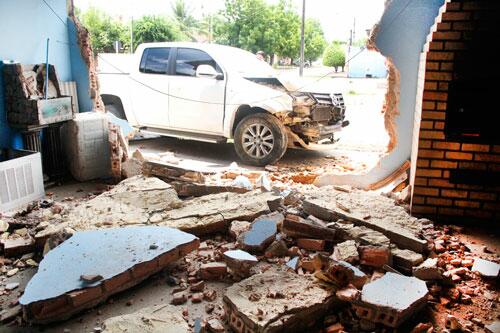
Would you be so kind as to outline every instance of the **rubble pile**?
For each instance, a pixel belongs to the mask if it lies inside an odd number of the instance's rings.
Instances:
[[[213,193],[182,200],[175,187],[157,178],[138,175],[123,181],[112,189],[82,201],[39,203],[36,210],[39,219],[32,218],[33,211],[24,213],[23,218],[0,217],[2,255],[0,262],[2,277],[1,294],[22,296],[20,300],[3,306],[2,321],[22,323],[21,310],[29,323],[44,322],[69,317],[108,298],[106,284],[130,270],[129,277],[135,277],[137,266],[144,266],[144,273],[135,283],[160,270],[171,291],[162,304],[105,320],[102,326],[105,332],[129,332],[137,329],[147,332],[223,332],[230,329],[236,332],[276,332],[280,331],[343,332],[403,331],[422,332],[445,329],[477,331],[497,320],[495,312],[497,300],[496,283],[500,268],[497,254],[473,252],[461,239],[458,228],[434,226],[429,220],[413,218],[391,198],[372,193],[339,186],[290,188],[264,185],[255,190],[256,176],[251,190]],[[131,245],[126,250],[109,252],[108,257],[100,258],[79,241],[81,236],[91,232],[114,234],[108,240],[116,250],[121,243]],[[175,250],[176,256],[169,255],[157,237],[174,231],[191,236],[189,251]],[[63,275],[66,270],[73,273],[71,285],[66,288],[47,288],[42,293],[53,292],[57,294],[32,296],[49,274]],[[24,290],[20,291],[14,280],[19,270],[37,266],[41,268]],[[160,231],[141,241],[137,231],[133,242],[117,235],[118,230],[156,228]],[[162,264],[153,263],[145,254],[160,253],[170,258]],[[54,268],[53,263],[69,261],[77,268],[77,263],[86,263],[83,270],[65,268],[71,264]],[[124,264],[111,274],[106,263],[117,259]],[[100,290],[99,296],[87,298],[86,290]],[[77,260],[71,258],[81,250],[86,255]],[[129,283],[121,283],[119,290],[130,287]],[[72,303],[78,297],[85,300],[76,305]],[[172,241],[173,237],[166,234],[164,241]],[[40,264],[41,254],[45,247],[45,256]],[[191,309],[202,308],[202,314]],[[122,255],[131,251],[133,257]]]

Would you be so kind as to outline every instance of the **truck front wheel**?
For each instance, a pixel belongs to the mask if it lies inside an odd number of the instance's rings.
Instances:
[[[284,154],[287,147],[288,139],[284,125],[276,118],[270,114],[264,113],[259,113],[246,116],[240,122],[235,129],[234,140],[235,148],[236,152],[242,161],[248,164],[258,166],[264,166],[278,161]]]

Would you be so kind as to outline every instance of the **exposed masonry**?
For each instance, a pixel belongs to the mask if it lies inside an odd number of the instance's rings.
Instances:
[[[384,115],[384,124],[389,137],[386,153],[390,152],[396,147],[397,141],[397,129],[395,123],[395,119],[399,114],[399,110],[398,108],[400,96],[400,75],[398,70],[390,57],[386,57],[386,64],[388,71],[387,81],[388,85],[384,100],[384,104],[381,111]],[[375,42],[379,29],[379,25],[375,25],[371,32],[370,36],[367,43],[367,48],[381,53],[377,47]],[[386,2],[386,9],[388,4],[390,2]]]
[[[453,61],[457,54],[467,48],[466,41],[471,32],[479,28],[479,18],[487,14],[486,2],[474,1],[463,2],[452,1],[445,4],[426,45],[425,75],[421,105],[421,119],[416,120],[417,125],[415,143],[418,142],[418,153],[416,159],[416,169],[412,202],[412,213],[432,217],[440,216],[440,218],[455,217],[490,219],[500,219],[500,208],[498,204],[500,188],[493,186],[488,187],[475,185],[453,184],[449,182],[451,169],[458,169],[500,171],[500,145],[464,143],[446,140],[444,131],[445,125],[449,82],[454,79]]]
[[[97,65],[91,45],[89,33],[87,29],[83,26],[74,13],[74,7],[73,0],[68,2],[68,16],[74,23],[77,31],[77,35],[82,57],[88,68],[89,76],[89,95],[92,101],[94,110],[104,112],[105,110],[104,104],[100,95],[97,71]]]

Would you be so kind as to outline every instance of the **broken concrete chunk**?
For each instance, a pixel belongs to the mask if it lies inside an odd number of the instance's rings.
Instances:
[[[423,261],[423,256],[420,254],[410,250],[406,249],[403,250],[396,248],[391,249],[392,258],[394,266],[406,272],[411,272],[412,268],[422,263]]]
[[[418,278],[422,280],[439,280],[443,278],[442,275],[443,271],[437,264],[439,259],[435,258],[427,258],[423,263],[418,266],[413,268],[413,275]]]
[[[229,233],[232,237],[236,239],[237,238],[244,232],[248,231],[250,229],[251,223],[247,221],[232,221],[229,229]]]
[[[482,276],[486,278],[491,278],[493,279],[498,277],[500,270],[500,264],[490,261],[479,258],[475,258],[474,263],[472,267],[472,272],[477,272]]]
[[[207,328],[210,333],[223,333],[226,331],[223,324],[218,319],[214,318],[210,319],[209,319],[207,323]]]
[[[112,295],[136,284],[153,274],[165,268],[167,265],[199,247],[199,239],[192,235],[178,230],[164,227],[151,227],[131,227],[80,232],[48,253],[40,263],[38,271],[29,282],[22,297],[19,300],[29,321],[37,323],[46,323],[67,318],[82,310],[96,305],[102,302]],[[80,279],[80,275],[101,275],[103,279],[93,283],[85,283]],[[153,251],[148,250],[143,244],[155,243],[159,246],[157,250]]]
[[[324,289],[314,282],[314,277],[285,272],[267,272],[262,274],[256,275],[235,284],[228,288],[223,299],[225,305],[226,317],[231,328],[237,332],[271,332],[284,331],[305,332],[319,318],[325,315],[333,302],[334,298],[333,291]],[[261,297],[255,297],[251,295],[261,295]]]
[[[16,305],[16,306],[9,308],[6,309],[0,312],[0,322],[2,323],[6,323],[14,320],[18,316],[22,314],[22,309],[20,305]]]
[[[188,298],[186,292],[182,291],[174,293],[171,302],[171,304],[176,305],[180,305],[186,303]]]
[[[424,307],[426,303],[426,299],[428,292],[425,282],[414,277],[409,277],[389,272],[382,277],[363,286],[360,302],[352,303],[356,313],[360,318],[380,323],[392,327],[397,327],[410,316]]]
[[[361,246],[358,248],[360,257],[360,263],[364,265],[380,268],[386,265],[392,266],[392,259],[391,252],[388,247],[380,246]]]
[[[0,233],[6,232],[9,228],[10,226],[8,222],[2,219],[0,219]]]
[[[280,239],[281,240],[276,240],[266,249],[265,253],[265,257],[269,258],[276,257],[280,257],[287,256],[288,254],[288,248],[284,240]]]
[[[144,308],[139,311],[130,314],[113,317],[106,319],[103,324],[104,328],[104,333],[129,333],[133,332],[154,333],[185,333],[190,332],[189,326],[184,319],[180,309],[176,307],[168,305],[161,305],[153,307]]]
[[[240,250],[230,250],[223,253],[225,262],[232,272],[241,277],[245,277],[250,275],[250,269],[258,263],[258,259],[252,255],[247,252]]]
[[[286,263],[286,265],[287,267],[294,271],[298,271],[297,270],[299,266],[299,257],[295,257],[291,259]]]
[[[325,227],[320,226],[304,219],[299,216],[288,214],[285,218],[282,231],[288,236],[294,238],[307,238],[329,240],[335,240],[335,230]]]
[[[221,262],[209,262],[211,263],[206,263],[201,265],[200,270],[200,277],[205,280],[217,280],[222,278],[226,275],[227,271],[227,266],[225,263]]]
[[[336,291],[336,295],[340,300],[348,302],[352,302],[357,300],[360,298],[361,294],[360,290],[359,290],[353,286],[346,286],[348,287]]]
[[[3,239],[0,242],[2,246],[4,251],[4,255],[7,257],[19,256],[28,253],[33,252],[35,247],[35,242],[33,238],[28,235],[24,237],[11,238]]]
[[[253,222],[249,230],[241,234],[239,238],[239,243],[242,248],[250,252],[254,252],[261,253],[274,241],[277,231],[277,227],[276,222],[270,219],[259,219]]]
[[[486,332],[491,333],[500,333],[500,321],[496,321],[490,324],[485,326],[485,328]]]
[[[303,208],[306,213],[317,217],[326,221],[336,221],[339,219],[347,220],[359,226],[364,226],[382,233],[401,248],[406,248],[421,253],[426,250],[427,242],[419,237],[422,231],[422,227],[418,219],[411,216],[406,212],[404,208],[395,204],[393,200],[375,193],[358,190],[351,191],[350,193],[339,191],[330,186],[326,186],[319,189],[310,190],[303,203]],[[339,208],[339,204],[344,207],[349,207],[349,211]],[[369,220],[364,218],[370,214]]]
[[[332,259],[339,261],[343,261],[351,263],[355,263],[359,261],[359,256],[358,251],[355,240],[349,240],[338,244],[334,248]]]
[[[357,288],[362,288],[364,284],[368,281],[368,276],[356,267],[346,262],[330,260],[323,271],[325,275],[339,287],[342,288],[350,284],[354,285]]]

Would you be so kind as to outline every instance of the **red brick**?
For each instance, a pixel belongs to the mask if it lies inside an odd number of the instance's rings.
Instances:
[[[487,164],[478,162],[460,161],[459,164],[459,168],[464,169],[482,170],[486,170],[487,168]]]
[[[500,211],[500,204],[496,202],[494,203],[488,202],[483,204],[483,209],[496,211]]]
[[[462,150],[465,151],[488,152],[490,148],[490,146],[489,145],[475,144],[471,144],[465,143],[463,144],[462,145]]]
[[[141,278],[145,276],[150,275],[156,271],[159,267],[158,263],[158,259],[154,259],[156,260],[146,261],[148,262],[142,262],[136,265],[132,268],[132,275],[136,278]]]
[[[447,12],[443,13],[442,17],[442,21],[465,21],[469,19],[470,17],[470,12],[460,11],[462,12]]]
[[[376,267],[381,267],[387,264],[391,265],[391,253],[388,247],[365,246],[361,246],[358,248],[360,256],[360,264],[365,265]]]
[[[411,208],[411,213],[414,214],[435,214],[437,211],[437,207],[431,206],[413,205]]]
[[[418,176],[434,178],[438,178],[442,176],[441,170],[435,169],[428,169],[418,168],[416,172],[417,177]]]
[[[433,41],[442,40],[459,40],[461,37],[461,32],[457,31],[451,31],[443,32],[437,31],[433,33]]]
[[[437,103],[436,108],[436,110],[445,111],[447,110],[447,103],[441,102],[439,103]]]
[[[492,152],[499,153],[500,153],[500,145],[496,145],[492,146]]]
[[[440,64],[439,62],[427,61],[426,64],[426,70],[429,71],[435,71],[439,70]]]
[[[426,196],[438,196],[439,192],[439,190],[434,188],[423,187],[419,186],[415,186],[414,190],[414,194]]]
[[[460,143],[452,142],[433,142],[433,148],[447,150],[460,150]]]
[[[425,82],[424,85],[424,89],[427,90],[437,90],[437,82]],[[437,67],[436,69],[438,69]]]
[[[200,277],[205,280],[216,280],[221,278],[225,276],[227,272],[227,267],[225,263],[219,262],[209,262],[211,263],[202,264],[200,268]]]
[[[481,153],[478,153],[474,154],[474,160],[476,161],[480,161],[493,162],[500,163],[500,155],[491,154]]]
[[[465,50],[467,49],[467,45],[465,43],[461,42],[446,42],[444,47],[446,51],[447,50]]]
[[[178,247],[179,251],[179,255],[182,257],[194,251],[199,248],[200,244],[200,240],[199,239],[195,239],[195,240],[189,243],[182,244]]]
[[[78,307],[87,303],[91,301],[99,299],[102,295],[102,291],[101,284],[97,286],[83,289],[72,292],[68,294],[69,300],[73,307]]]
[[[420,127],[424,129],[433,129],[434,127],[434,122],[432,121],[421,121]]]
[[[445,161],[441,160],[433,160],[431,163],[431,167],[434,168],[452,169],[456,169],[458,164],[458,162]]]
[[[455,186],[455,185],[450,183],[447,179],[429,179],[428,185],[430,186],[439,187],[450,188],[454,188]]]
[[[461,7],[461,2],[450,2],[446,4],[446,12],[455,11],[459,11]]]
[[[421,196],[416,196],[414,195],[412,199],[412,203],[415,204],[424,204],[425,202],[425,198],[427,197]]]
[[[446,101],[448,96],[448,93],[429,91],[424,91],[424,92],[423,96],[424,100]]]
[[[471,153],[455,152],[446,152],[446,158],[450,159],[463,160],[472,160],[473,155]]]
[[[441,176],[445,179],[449,179],[450,175],[450,171],[448,170],[443,170],[443,176]]]
[[[442,62],[440,66],[441,71],[452,71],[454,66],[453,62]]]
[[[430,197],[429,196],[426,200],[426,203],[430,205],[441,206],[450,206],[452,205],[452,201],[451,199],[447,199],[435,197],[436,198]]]
[[[439,82],[438,89],[440,91],[448,91],[449,85],[447,82]]]
[[[429,44],[429,49],[432,50],[442,50],[443,48],[443,42],[439,42],[431,41]],[[427,67],[428,69],[428,66]]]
[[[312,239],[301,238],[297,239],[297,246],[304,249],[314,251],[323,251],[325,247],[325,242],[324,240]]]
[[[423,101],[422,105],[422,109],[425,110],[435,110],[436,104],[435,102],[431,101]]]
[[[443,120],[446,118],[446,114],[444,112],[438,111],[422,111],[422,119],[428,119]]]
[[[444,156],[444,151],[436,150],[432,150],[420,149],[418,152],[418,157],[427,158],[443,158]]]
[[[39,302],[29,306],[31,310],[34,315],[38,315],[42,317],[50,313],[57,312],[68,307],[68,300],[67,295],[64,294],[60,296],[52,299]]]
[[[431,148],[432,142],[433,141],[425,140],[419,140],[419,149]]]
[[[438,214],[444,215],[459,216],[463,215],[464,210],[463,209],[455,208],[442,207],[438,207]]]
[[[445,125],[445,123],[444,122],[436,121],[434,123],[434,129],[441,130],[443,130]]]
[[[489,4],[491,4],[487,1],[481,0],[483,1],[465,1],[463,4],[463,9],[466,10],[482,10],[480,9],[486,10],[490,9]]]
[[[433,72],[428,71],[426,74],[425,79],[427,80],[446,81],[450,81],[454,78],[453,77],[452,73],[446,72]]]
[[[421,177],[415,177],[415,186],[419,186],[418,185],[422,186],[426,186],[427,184],[427,178]]]
[[[104,289],[105,287],[106,292],[111,292],[114,290],[118,290],[123,286],[129,283],[132,279],[131,273],[130,271],[126,271],[124,272],[119,274],[110,279],[104,281],[103,283]]]
[[[465,208],[478,208],[480,207],[480,203],[476,201],[462,200],[457,200],[454,202],[455,206]]]
[[[420,133],[420,138],[429,139],[445,139],[444,133],[441,131],[433,131],[421,130]],[[472,159],[472,156],[471,157]]]
[[[417,167],[424,168],[426,168],[430,166],[430,162],[429,160],[421,159],[419,158],[417,161]]]
[[[471,31],[475,29],[474,24],[470,21],[456,21],[458,22],[453,22],[453,27],[452,25],[453,30],[460,31]],[[448,22],[447,24],[449,24]]]
[[[437,29],[439,31],[443,31],[450,30],[452,26],[452,24],[448,22],[440,22],[439,24],[438,22]]]
[[[481,200],[494,201],[497,199],[497,195],[496,193],[480,192],[470,192],[470,198],[473,199]]]
[[[175,261],[179,258],[179,253],[177,249],[174,249],[170,251],[162,254],[158,259],[158,262],[160,267],[164,267],[171,263]]]
[[[453,60],[454,56],[454,53],[452,52],[445,52],[429,51],[427,55],[427,60],[444,60],[449,61]]]
[[[441,195],[445,197],[456,198],[467,198],[468,192],[469,191],[460,190],[444,189],[442,190],[441,191]]]

